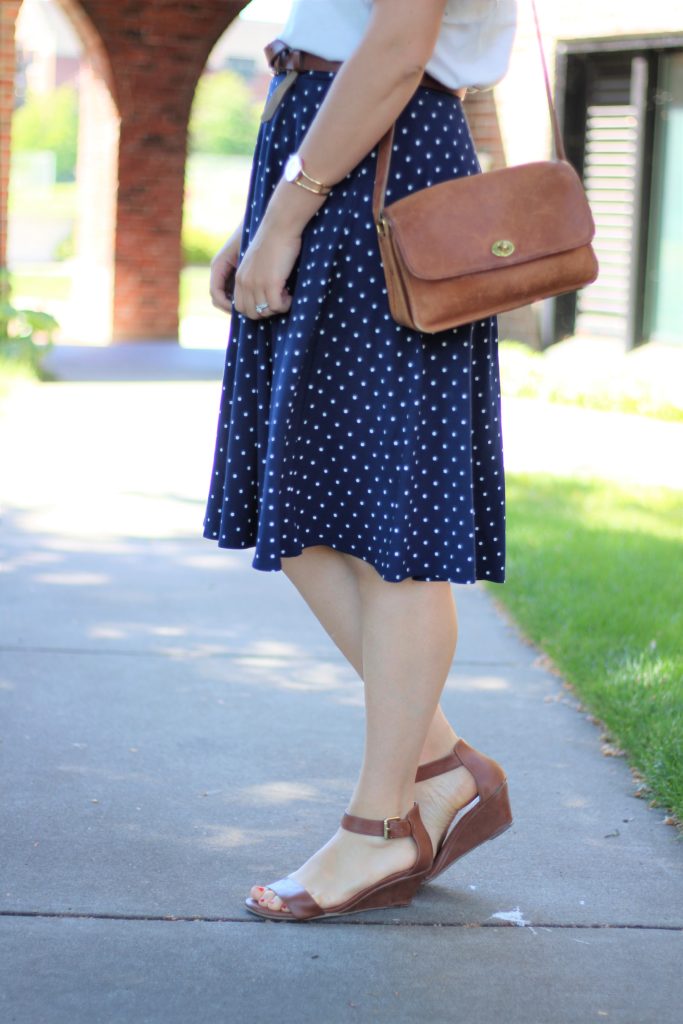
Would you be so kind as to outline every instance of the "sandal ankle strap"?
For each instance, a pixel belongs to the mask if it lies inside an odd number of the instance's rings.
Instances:
[[[415,782],[423,781],[461,766],[463,762],[456,750],[456,748],[460,740],[458,740],[451,751],[447,754],[439,758],[419,766],[416,773]]]
[[[418,873],[425,872],[432,864],[434,857],[432,842],[422,820],[418,804],[415,800],[405,817],[391,816],[384,819],[370,819],[350,814],[346,811],[341,820],[341,826],[350,831],[368,835],[380,836],[385,839],[401,838],[411,836],[417,847],[417,856],[411,872]]]
[[[403,818],[399,816],[389,817],[382,819],[370,819],[345,812],[341,820],[341,827],[353,832],[368,835],[381,837],[387,839],[407,837],[413,834],[413,823],[408,817]]]
[[[416,782],[427,779],[463,765],[469,770],[475,780],[479,797],[483,801],[493,794],[506,780],[506,774],[498,762],[474,748],[461,737],[456,742],[451,752],[443,757],[419,766],[416,775]]]

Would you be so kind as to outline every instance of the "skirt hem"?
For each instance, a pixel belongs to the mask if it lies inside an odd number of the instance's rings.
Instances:
[[[318,539],[309,543],[301,545],[299,550],[280,553],[278,560],[283,557],[298,557],[305,549],[316,546],[325,546],[341,553],[348,554],[360,559],[371,565],[385,582],[402,582],[406,579],[413,579],[420,582],[447,582],[468,585],[472,585],[478,582],[493,582],[501,584],[505,582],[505,576],[490,574],[481,575],[476,572],[470,577],[420,575],[408,572],[399,578],[386,576],[378,567],[375,561],[336,542],[322,539]],[[204,532],[203,537],[216,543],[219,548],[226,550],[245,550],[255,547],[255,541],[235,542],[226,543],[211,533]],[[262,572],[271,572],[282,571],[282,565],[266,566],[257,564],[255,554],[252,563],[252,568]]]

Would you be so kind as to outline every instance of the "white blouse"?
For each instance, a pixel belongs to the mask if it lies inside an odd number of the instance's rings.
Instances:
[[[429,73],[452,89],[466,86],[473,89],[488,89],[501,80],[507,71],[517,23],[517,0],[447,0],[438,38],[431,57],[425,66]],[[370,18],[373,0],[293,0],[286,23],[278,36],[292,48],[305,50],[330,60],[346,60],[360,42]]]

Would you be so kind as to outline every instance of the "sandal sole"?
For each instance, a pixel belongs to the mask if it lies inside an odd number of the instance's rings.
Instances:
[[[416,875],[396,879],[384,884],[379,884],[377,888],[363,894],[359,899],[359,903],[381,899],[383,889],[389,890],[398,887],[402,890],[400,898],[393,899],[389,898],[389,902],[382,904],[356,907],[352,905],[347,909],[332,910],[308,917],[297,917],[289,912],[275,911],[269,911],[260,907],[252,897],[248,897],[245,901],[245,909],[256,916],[273,920],[298,922],[315,921],[325,918],[339,917],[372,910],[384,910],[409,906],[426,876],[425,870]],[[406,889],[410,894],[406,900]]]

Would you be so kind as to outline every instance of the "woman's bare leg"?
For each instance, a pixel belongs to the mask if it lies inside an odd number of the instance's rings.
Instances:
[[[366,564],[357,559],[324,545],[317,545],[304,549],[300,556],[282,559],[283,570],[302,596],[337,646],[362,679],[362,626],[360,589],[357,568]],[[419,804],[423,821],[435,848],[456,811],[473,799],[477,791],[471,775],[464,767],[416,784],[415,797]],[[423,745],[419,761],[423,763],[443,756],[452,749],[458,735],[438,704]]]
[[[442,582],[421,582],[408,579],[396,583],[384,581],[372,566],[354,556],[343,554],[359,586],[361,657],[365,693],[366,723],[364,757],[359,779],[345,810],[364,817],[405,816],[415,797],[415,773],[455,650],[457,638],[457,618],[450,584]],[[339,828],[332,838],[290,877],[300,882],[323,907],[340,902],[367,885],[391,873],[408,868],[415,862],[415,845],[410,838],[390,841],[349,832]],[[251,894],[273,910],[287,906],[269,890],[255,885]]]
[[[350,561],[350,556],[324,545],[316,545],[304,549],[298,557],[282,558],[283,571],[294,585],[335,644],[363,680],[361,613],[361,598],[357,573]],[[437,707],[420,755],[420,763],[441,757],[450,750],[458,737],[439,704]]]
[[[450,584],[443,582],[421,582],[408,579],[398,582],[384,581],[372,566],[364,562],[354,567],[358,578],[361,603],[362,664],[365,689],[366,726],[363,768],[351,801],[356,813],[378,818],[382,807],[398,799],[397,809],[388,813],[404,813],[410,807],[414,794],[414,779],[422,748],[432,722],[455,651],[457,640],[457,618]]]
[[[356,574],[348,558],[343,553],[324,545],[316,545],[304,549],[299,556],[281,558],[283,571],[299,592],[334,643],[362,679],[362,644],[360,595]]]

